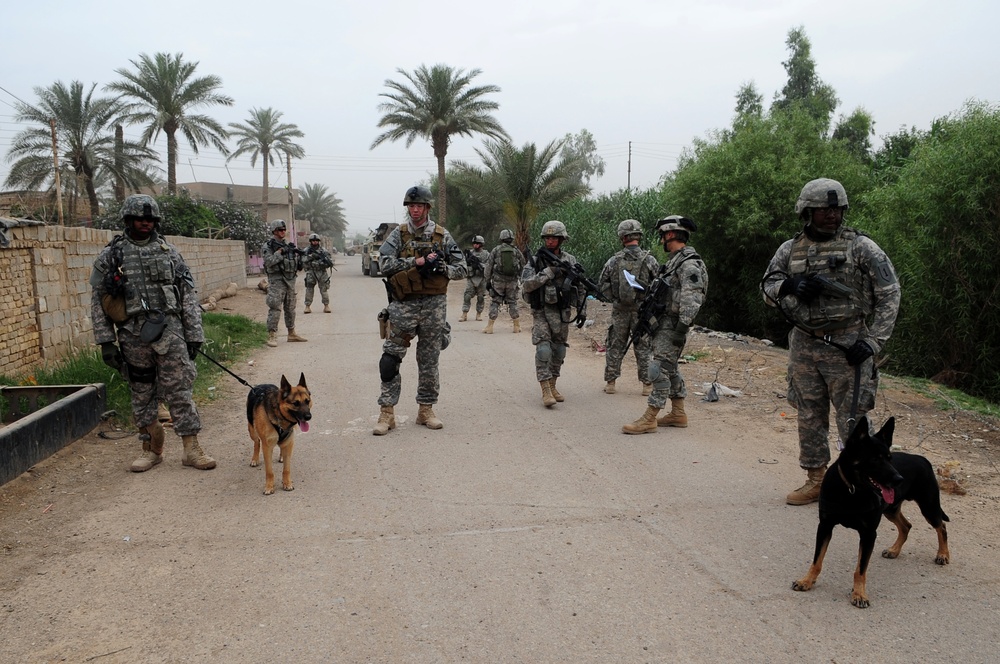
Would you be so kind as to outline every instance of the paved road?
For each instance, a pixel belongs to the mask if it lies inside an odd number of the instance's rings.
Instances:
[[[789,462],[793,436],[776,434],[727,404],[690,404],[691,428],[625,437],[618,429],[644,409],[636,386],[610,397],[601,393],[601,360],[578,352],[571,355],[559,387],[568,400],[550,411],[542,408],[531,357],[530,331],[516,336],[502,317],[493,336],[482,335],[482,323],[458,323],[460,289],[451,294],[454,343],[442,356],[442,396],[436,411],[446,425],[440,432],[414,426],[415,362],[405,360],[398,429],[383,438],[369,434],[377,413],[379,343],[374,316],[385,300],[380,280],[363,277],[354,257],[333,276],[333,315],[300,316],[299,328],[311,341],[258,352],[254,367],[241,367],[251,382],[269,382],[304,371],[316,401],[312,429],[298,437],[293,470],[296,490],[263,497],[263,470],[250,468],[242,389],[228,384],[217,401],[203,409],[206,446],[220,461],[214,472],[181,469],[175,440],[166,463],[145,475],[120,472],[106,493],[84,497],[91,505],[38,564],[0,593],[3,661],[136,662],[835,662],[996,661],[998,562],[995,542],[976,542],[975,518],[996,518],[996,508],[974,514],[946,495],[954,563],[944,568],[933,565],[934,537],[912,506],[907,510],[916,526],[900,560],[873,559],[869,580],[872,608],[858,611],[848,603],[857,538],[838,529],[817,588],[806,594],[789,590],[808,565],[815,531],[816,507],[787,508],[781,498],[802,472]],[[884,523],[878,547],[892,541],[892,527]],[[758,463],[781,456],[782,464]]]

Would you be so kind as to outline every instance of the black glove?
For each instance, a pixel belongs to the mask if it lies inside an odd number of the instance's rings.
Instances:
[[[846,358],[849,366],[856,366],[861,364],[866,360],[874,355],[874,350],[868,343],[859,338],[852,346],[845,351]]]
[[[781,285],[778,293],[779,297],[783,297],[787,295],[794,295],[800,300],[807,303],[813,300],[822,292],[823,286],[821,282],[813,277],[814,275],[805,276],[801,275],[797,275],[784,280]]]
[[[189,358],[193,361],[202,345],[202,342],[187,342],[187,347]]]
[[[121,371],[123,367],[122,361],[117,346],[112,342],[106,342],[101,344],[101,353],[103,362],[108,366],[118,371]]]
[[[671,332],[671,343],[676,347],[681,348],[685,345],[687,333],[691,327],[688,324],[678,323]]]

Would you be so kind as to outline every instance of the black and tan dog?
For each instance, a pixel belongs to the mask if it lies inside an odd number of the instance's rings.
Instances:
[[[820,573],[834,527],[838,525],[857,530],[860,537],[858,564],[855,571],[851,603],[856,607],[865,608],[869,606],[866,588],[866,572],[875,544],[878,526],[883,514],[897,526],[897,538],[893,545],[881,553],[884,558],[897,558],[912,526],[900,512],[904,500],[916,501],[923,516],[937,532],[938,550],[935,562],[940,565],[948,564],[950,560],[945,522],[950,520],[941,508],[939,487],[931,463],[923,456],[891,451],[895,420],[891,417],[877,434],[871,436],[867,417],[862,417],[847,441],[838,459],[830,466],[823,479],[819,500],[819,523],[813,562],[805,576],[792,584],[793,590],[806,591],[811,589]]]
[[[294,430],[297,425],[304,432],[308,432],[312,401],[303,372],[296,386],[292,386],[282,374],[280,387],[269,384],[258,385],[251,389],[247,399],[248,430],[255,447],[250,464],[253,468],[259,465],[261,449],[263,447],[265,474],[264,496],[274,494],[274,475],[272,466],[273,450],[277,444],[279,451],[279,462],[283,463],[282,474],[282,488],[288,492],[294,489],[289,473],[294,445]]]

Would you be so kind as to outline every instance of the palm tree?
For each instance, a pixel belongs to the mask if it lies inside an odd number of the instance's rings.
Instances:
[[[251,167],[255,166],[258,157],[262,159],[263,171],[262,220],[267,221],[269,190],[268,168],[284,155],[301,159],[305,154],[304,149],[291,139],[304,137],[303,133],[295,124],[287,124],[278,122],[283,114],[270,108],[262,109],[251,109],[249,121],[245,124],[230,122],[231,136],[237,139],[237,146],[227,160],[231,160],[245,154],[249,154]]]
[[[412,73],[396,69],[409,83],[386,80],[384,85],[392,90],[378,95],[389,100],[379,104],[378,110],[384,114],[376,126],[388,129],[373,141],[371,150],[386,141],[406,140],[406,147],[410,147],[417,137],[429,138],[437,161],[438,183],[438,209],[435,216],[443,225],[446,221],[447,192],[445,184],[445,159],[452,135],[469,136],[479,133],[494,139],[507,138],[506,132],[490,113],[499,107],[498,103],[484,98],[487,94],[500,92],[500,87],[493,85],[469,87],[472,80],[481,73],[481,69],[472,69],[468,73],[439,63],[429,69],[423,64]]]
[[[192,113],[196,109],[212,105],[233,106],[233,99],[218,92],[222,84],[221,79],[214,75],[192,78],[199,63],[184,62],[182,53],[173,54],[158,53],[153,56],[141,54],[138,60],[130,61],[135,70],[119,69],[114,72],[124,79],[107,85],[105,89],[120,93],[130,100],[128,120],[132,123],[146,124],[141,139],[144,145],[154,142],[162,131],[167,135],[167,178],[168,194],[177,195],[176,168],[178,156],[177,133],[181,132],[196,155],[200,146],[213,145],[225,156],[227,152],[225,141],[229,134],[218,122],[208,116]]]
[[[584,165],[577,156],[559,156],[565,144],[565,138],[551,142],[540,151],[531,142],[518,149],[509,140],[485,142],[483,150],[475,149],[485,165],[478,167],[460,161],[454,163],[458,185],[480,200],[489,201],[500,207],[507,222],[515,227],[515,244],[523,250],[527,247],[529,229],[540,209],[561,204],[589,193],[590,188],[578,177]]]
[[[335,194],[329,193],[326,185],[305,183],[300,191],[299,202],[295,209],[296,218],[309,220],[312,229],[317,232],[321,232],[331,235],[339,235],[345,233],[347,228],[347,223],[342,206],[342,200],[337,198]]]
[[[91,217],[99,214],[98,184],[99,180],[118,179],[134,189],[152,184],[146,172],[157,158],[155,152],[133,141],[117,142],[112,126],[123,111],[123,103],[117,98],[93,98],[96,82],[86,91],[82,82],[74,81],[68,86],[59,81],[48,87],[33,89],[39,100],[36,106],[18,102],[15,122],[33,122],[40,126],[26,128],[15,135],[7,157],[8,162],[17,159],[11,168],[4,186],[39,190],[54,178],[51,125],[54,121],[60,160],[60,175],[72,189],[74,179],[89,201]]]

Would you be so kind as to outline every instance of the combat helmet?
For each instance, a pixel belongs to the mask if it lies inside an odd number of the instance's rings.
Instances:
[[[504,243],[512,243],[514,238],[513,232],[508,229],[503,229],[499,235],[499,240]]]
[[[422,203],[431,206],[432,204],[432,196],[430,191],[428,188],[421,185],[415,185],[407,190],[404,196],[403,205],[405,206],[412,203]]]
[[[313,240],[317,241],[321,241],[321,237],[316,233],[311,233],[308,238],[309,241],[313,241]]]
[[[485,239],[480,235],[476,235],[472,240],[473,245],[474,244],[478,244],[483,245],[485,244]]]
[[[842,184],[835,180],[827,178],[818,178],[805,184],[795,204],[795,214],[801,218],[805,218],[810,214],[808,209],[839,207],[846,211],[849,207],[846,191]]]
[[[630,236],[637,236],[636,239],[640,239],[643,231],[639,221],[632,219],[627,219],[620,222],[617,228],[618,237],[623,240]]]
[[[277,230],[287,230],[286,224],[284,220],[280,219],[277,219],[270,222],[269,229],[272,234]]]
[[[684,233],[684,241],[686,242],[691,233],[697,230],[695,223],[689,218],[678,215],[671,215],[662,219],[657,222],[657,229],[661,238],[668,232],[675,231]]]
[[[145,194],[134,194],[127,197],[122,205],[120,213],[121,220],[125,221],[131,218],[140,219],[152,219],[157,222],[161,221],[161,216],[157,202],[153,197]]]
[[[565,224],[563,222],[556,220],[552,220],[544,223],[541,229],[540,235],[542,238],[549,237],[559,237],[565,240],[569,239]]]

